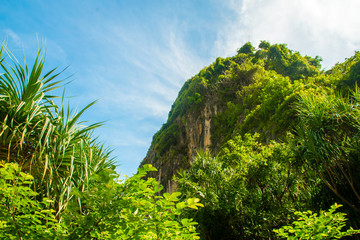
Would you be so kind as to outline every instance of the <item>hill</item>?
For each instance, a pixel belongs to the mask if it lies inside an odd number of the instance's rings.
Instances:
[[[249,42],[240,48],[237,55],[227,58],[217,58],[214,63],[200,71],[197,75],[185,82],[169,113],[167,122],[162,127],[154,136],[149,150],[142,164],[150,163],[159,169],[157,178],[166,186],[168,191],[175,190],[171,180],[176,171],[190,166],[191,161],[199,150],[211,150],[215,155],[222,144],[238,133],[243,134],[251,132],[261,132],[263,140],[278,139],[289,129],[294,114],[289,107],[294,98],[296,87],[294,81],[304,80],[321,74],[320,67],[320,58],[303,57],[297,52],[291,51],[283,44],[271,45],[263,40],[257,51]]]
[[[274,237],[273,229],[289,223],[294,214],[294,209],[316,211],[329,207],[336,202],[344,204],[344,211],[349,214],[352,226],[359,227],[360,201],[359,189],[356,183],[360,181],[359,168],[360,153],[359,148],[360,119],[359,105],[360,95],[357,87],[360,76],[360,53],[356,52],[354,56],[326,71],[321,69],[321,57],[302,56],[299,52],[288,49],[285,44],[272,44],[262,40],[257,49],[248,43],[242,46],[235,56],[227,58],[217,58],[215,62],[184,83],[169,113],[168,120],[154,136],[146,157],[140,165],[151,164],[159,170],[149,176],[156,177],[169,193],[178,190],[187,196],[200,198],[205,207],[196,212],[189,213],[199,224],[200,233],[203,239],[261,239]]]

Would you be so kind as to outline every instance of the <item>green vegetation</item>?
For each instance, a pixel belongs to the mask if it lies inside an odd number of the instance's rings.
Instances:
[[[82,126],[81,115],[95,102],[89,104],[77,113],[64,106],[65,96],[61,97],[61,106],[54,104],[53,90],[61,87],[62,82],[56,69],[43,73],[44,64],[43,51],[40,50],[32,68],[17,62],[3,44],[0,54],[0,239],[221,239],[333,239],[358,237],[360,225],[360,162],[360,97],[359,80],[360,52],[327,71],[321,70],[320,58],[304,56],[287,48],[285,44],[273,44],[262,41],[257,49],[249,43],[240,48],[235,56],[227,58],[217,58],[215,62],[185,83],[170,111],[168,120],[154,136],[152,145],[154,166],[143,163],[137,174],[122,181],[116,173],[111,151],[98,142],[92,131],[103,123]],[[211,151],[200,151],[193,160],[187,157],[189,152],[187,129],[193,121],[202,122],[205,105],[211,121]],[[178,173],[175,179],[179,192],[167,193],[159,182],[149,175],[156,176],[156,166],[172,166]],[[162,168],[163,176],[172,176],[176,174]],[[342,213],[336,211],[339,206],[343,204]]]
[[[14,163],[0,163],[0,214],[0,239],[56,239],[56,238],[64,235],[63,226],[55,218],[54,210],[48,207],[52,201],[50,199],[44,198],[40,201],[35,198],[39,195],[34,191],[30,187],[33,182],[33,177],[30,175],[20,171],[20,169],[18,165]]]
[[[258,140],[260,134],[251,135],[247,134],[243,138],[238,136],[228,141],[224,146],[218,156],[212,157],[208,154],[201,154],[197,156],[192,166],[189,170],[180,173],[178,178],[179,190],[187,196],[197,196],[205,206],[197,212],[190,212],[189,215],[193,216],[199,224],[203,238],[220,239],[262,239],[273,235],[272,229],[287,223],[289,217],[292,213],[293,208],[302,208],[308,197],[302,188],[306,180],[302,173],[291,168],[289,160],[292,156],[291,150],[287,144],[272,142],[268,145],[261,144]]]
[[[320,212],[331,207],[335,203],[341,203],[349,221],[347,227],[360,228],[359,153],[360,122],[358,78],[360,57],[359,53],[327,71],[321,70],[321,57],[313,58],[288,49],[285,44],[273,44],[262,41],[257,49],[249,43],[240,48],[235,56],[224,59],[219,57],[214,63],[186,82],[173,106],[166,124],[170,130],[172,125],[180,129],[189,123],[190,116],[195,119],[201,119],[202,110],[207,106],[213,107],[211,134],[211,152],[201,152],[193,159],[186,159],[190,166],[173,173],[179,189],[187,198],[197,197],[205,206],[197,211],[187,209],[184,214],[199,223],[198,228],[201,239],[275,239],[279,237],[273,230],[289,225],[299,217],[299,211]],[[331,239],[347,235],[336,228],[337,234],[325,236],[332,228],[326,221],[320,219],[316,227],[330,229],[319,233],[326,239]],[[163,161],[176,161],[166,154],[168,150],[164,147],[157,157]],[[159,142],[167,130],[162,128],[157,135]],[[195,99],[197,92],[201,97],[201,102],[189,101]],[[343,226],[341,218],[336,218],[337,226]],[[169,145],[169,149],[179,148],[179,145]],[[187,153],[177,152],[181,157]],[[182,135],[183,140],[188,136]]]
[[[284,226],[281,228],[273,231],[280,237],[288,239],[338,239],[355,234],[360,233],[360,230],[356,230],[350,229],[345,232],[340,231],[345,227],[345,214],[341,213],[335,213],[335,210],[342,206],[335,203],[328,211],[320,211],[320,215],[309,210],[305,212],[294,212],[298,216],[298,220],[291,223],[295,226]]]
[[[115,170],[114,162],[110,155],[111,151],[98,142],[91,132],[102,124],[98,123],[83,127],[83,123],[79,120],[84,111],[95,103],[91,103],[77,113],[73,113],[70,107],[59,106],[54,103],[51,91],[61,86],[61,81],[56,80],[59,76],[55,69],[43,74],[44,60],[40,49],[32,69],[28,67],[27,63],[21,64],[15,59],[11,62],[12,56],[4,44],[0,51],[0,179],[0,239],[180,239],[199,239],[194,227],[196,223],[182,214],[185,208],[197,209],[203,205],[195,198],[180,200],[178,192],[160,195],[162,188],[154,178],[143,179],[147,173],[156,169],[150,165],[146,165],[139,169],[136,175],[121,182]],[[62,103],[66,98],[62,97]]]

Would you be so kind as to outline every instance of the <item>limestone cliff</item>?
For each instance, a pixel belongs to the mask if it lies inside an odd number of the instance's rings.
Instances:
[[[159,147],[158,141],[153,142],[142,164],[150,163],[155,166],[158,170],[152,177],[156,177],[162,184],[167,192],[173,192],[176,187],[175,183],[171,181],[174,174],[179,170],[183,168],[188,168],[192,159],[199,150],[209,151],[211,146],[211,141],[212,120],[216,115],[220,106],[216,105],[210,95],[203,100],[201,105],[199,104],[198,109],[195,111],[190,108],[186,110],[184,114],[177,116],[172,122],[173,130],[172,128],[173,134],[169,134],[161,137],[166,141],[168,145],[166,149]],[[167,131],[166,125],[159,131]]]

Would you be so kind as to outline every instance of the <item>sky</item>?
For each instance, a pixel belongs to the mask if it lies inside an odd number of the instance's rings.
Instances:
[[[360,49],[360,1],[354,0],[177,0],[0,0],[0,42],[6,41],[8,49],[22,60],[24,54],[29,65],[40,47],[45,45],[46,51],[45,68],[49,70],[53,68],[66,69],[59,77],[71,82],[65,86],[72,108],[81,109],[94,100],[99,101],[84,113],[83,119],[91,123],[105,121],[105,125],[95,132],[101,142],[112,149],[118,166],[118,173],[130,176],[135,173],[141,161],[145,157],[153,136],[167,120],[169,110],[184,82],[212,63],[218,57],[227,57],[235,55],[238,48],[250,41],[256,48],[262,39],[273,43],[285,43],[291,49],[312,57],[321,56],[323,69],[328,69],[338,62],[342,62]]]

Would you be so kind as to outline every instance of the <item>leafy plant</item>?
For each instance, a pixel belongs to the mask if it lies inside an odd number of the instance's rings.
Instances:
[[[302,94],[297,105],[297,111],[300,118],[300,123],[297,128],[298,154],[299,161],[311,171],[315,171],[318,176],[341,201],[360,214],[360,208],[359,204],[360,196],[360,190],[356,184],[360,179],[358,174],[359,158],[359,141],[360,125],[359,118],[360,114],[359,109],[360,94],[357,88],[353,93],[353,98],[344,98],[331,93],[319,94]]]
[[[360,230],[355,230],[351,228],[345,231],[341,230],[346,226],[346,221],[345,214],[340,212],[335,212],[338,208],[342,206],[335,203],[328,211],[322,211],[318,214],[313,212],[309,210],[304,212],[295,212],[295,215],[298,216],[298,220],[294,221],[291,226],[284,226],[279,229],[275,229],[274,231],[279,237],[283,238],[296,240],[299,239],[319,239],[317,240],[326,239],[338,239],[355,234],[359,234]]]
[[[179,200],[180,192],[171,193],[158,194],[163,189],[154,178],[143,179],[149,171],[155,171],[156,169],[150,165],[145,165],[139,169],[137,174],[121,183],[116,180],[116,175],[113,171],[108,174],[94,175],[91,184],[89,191],[75,193],[81,200],[81,214],[74,213],[78,205],[70,205],[66,213],[65,220],[71,228],[71,237],[77,239],[88,239],[93,238],[108,239],[198,239],[195,227],[196,223],[191,219],[181,217],[182,213],[185,208],[189,208],[196,209],[203,206],[197,198],[190,198],[184,201]]]
[[[46,198],[45,198],[40,201],[35,198],[39,195],[30,188],[33,183],[33,177],[30,175],[20,171],[20,167],[14,163],[1,163],[0,165],[0,239],[52,239],[61,238],[66,236],[66,227],[62,224],[57,222],[55,218],[54,210],[48,209],[49,205],[52,201]]]
[[[16,162],[22,170],[34,176],[34,187],[41,197],[47,197],[52,199],[51,207],[56,210],[57,217],[60,218],[60,213],[65,209],[67,204],[71,199],[71,188],[82,190],[92,173],[96,173],[113,165],[113,161],[109,158],[110,151],[97,142],[91,132],[102,124],[95,123],[85,127],[81,126],[80,117],[94,102],[90,103],[78,113],[73,113],[70,107],[58,106],[52,101],[56,96],[51,95],[51,91],[60,87],[62,80],[57,80],[59,75],[54,68],[47,73],[43,73],[45,63],[43,49],[39,50],[32,68],[30,68],[24,59],[24,64],[20,64],[3,43],[0,54],[0,157],[6,162]]]

